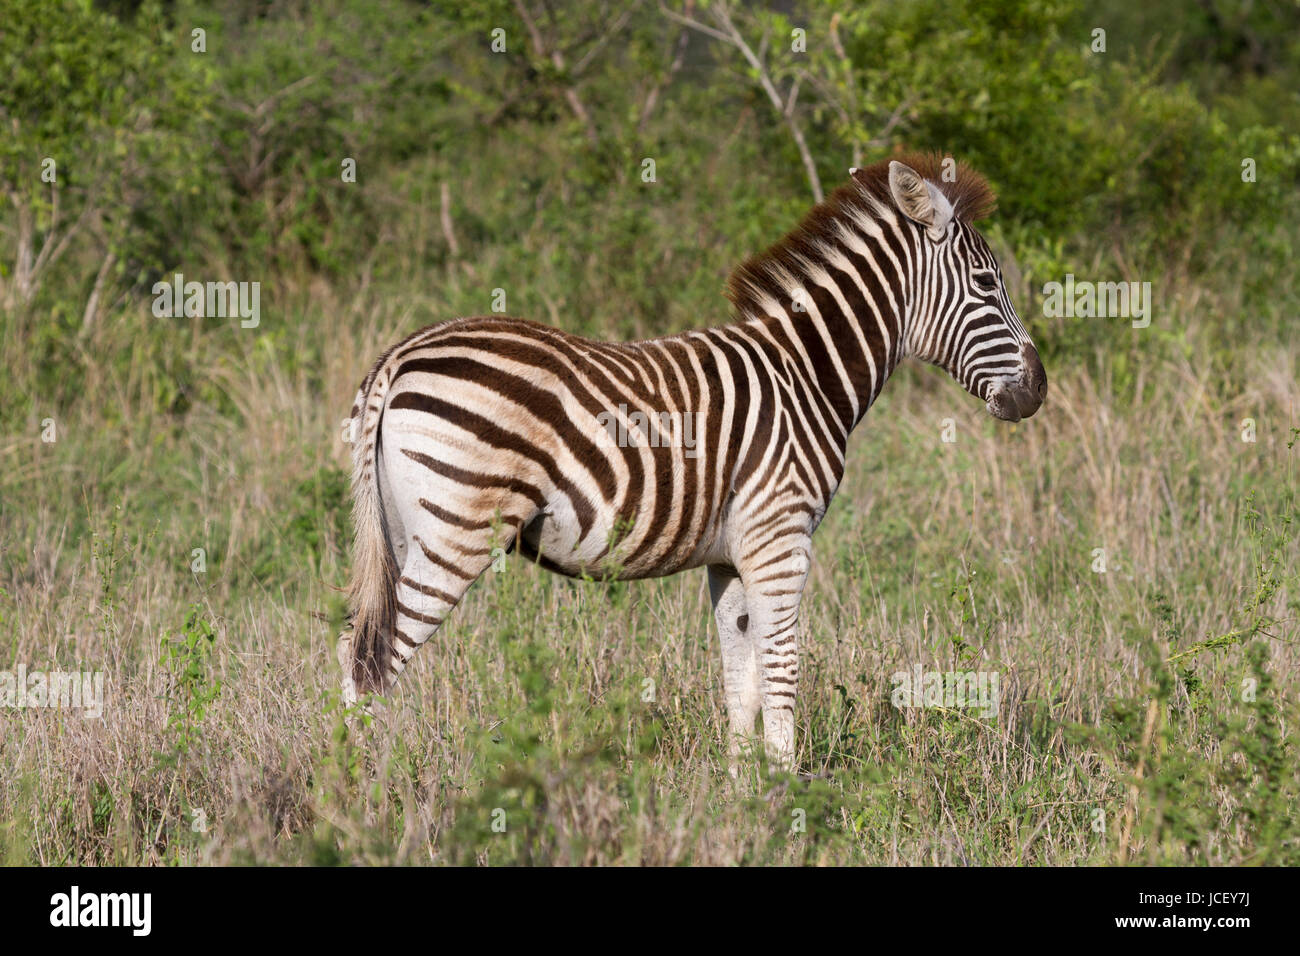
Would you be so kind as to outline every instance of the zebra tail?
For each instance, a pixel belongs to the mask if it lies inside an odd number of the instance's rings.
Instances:
[[[353,614],[350,673],[356,695],[383,692],[391,662],[393,633],[396,619],[396,588],[399,573],[387,534],[379,485],[378,459],[382,416],[392,372],[382,361],[372,380],[359,391],[352,421],[353,457],[352,489],[354,537],[349,595]]]

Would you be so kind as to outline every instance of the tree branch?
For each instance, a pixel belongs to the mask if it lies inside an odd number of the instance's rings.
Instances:
[[[777,90],[763,62],[746,41],[735,25],[725,4],[717,3],[710,10],[720,29],[714,29],[691,18],[683,16],[667,8],[660,0],[660,10],[668,17],[682,24],[735,47],[756,72],[759,84],[779,116],[785,123],[795,143],[804,166],[815,201],[819,203],[825,198],[816,166],[802,131],[793,113],[787,113],[784,99]]]
[[[619,33],[639,7],[643,0],[635,0],[605,33],[597,39],[594,43],[574,66],[571,74],[575,77],[580,76],[594,59],[595,55],[602,49],[613,36]]]
[[[637,127],[637,134],[642,134],[657,104],[658,98],[665,86],[672,81],[683,65],[685,53],[689,42],[690,33],[688,29],[684,27],[679,31],[676,41],[676,53],[669,65],[668,72],[653,85],[647,95],[639,116]],[[695,0],[687,0],[686,9],[693,9]]]
[[[529,35],[535,55],[542,59],[549,59],[558,71],[563,74],[567,72],[566,62],[558,48],[548,51],[547,46],[535,21],[528,11],[522,0],[514,0],[514,5]],[[575,116],[583,125],[589,143],[594,146],[599,142],[598,133],[589,111],[573,84],[563,84],[563,95],[567,104]]]

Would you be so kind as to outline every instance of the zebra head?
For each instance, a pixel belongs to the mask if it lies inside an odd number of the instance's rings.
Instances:
[[[906,334],[909,353],[943,368],[973,395],[985,401],[988,412],[1000,419],[1014,422],[1035,414],[1046,396],[1047,382],[1043,365],[1010,300],[998,263],[971,220],[992,206],[992,194],[982,179],[961,166],[957,181],[946,189],[902,162],[889,163],[888,187],[895,204],[915,229],[914,248],[918,249],[913,300]]]

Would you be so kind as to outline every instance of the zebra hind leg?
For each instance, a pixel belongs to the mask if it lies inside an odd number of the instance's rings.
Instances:
[[[398,525],[406,530],[392,549],[401,566],[395,570],[392,591],[393,617],[381,656],[374,663],[383,676],[383,693],[389,692],[419,648],[430,639],[477,578],[517,540],[518,530],[531,515],[526,503],[520,503],[519,516],[480,521],[449,512],[420,499],[421,510]],[[358,697],[352,666],[354,631],[348,630],[339,637],[338,656],[344,671],[343,694],[346,705],[356,704]],[[471,513],[482,509],[464,505],[463,510]]]
[[[420,647],[430,639],[473,583],[492,564],[492,549],[488,540],[466,543],[462,539],[446,545],[449,536],[437,535],[432,543],[415,534],[407,541],[406,558],[402,566],[396,589],[396,618],[386,685],[391,688]]]
[[[752,734],[762,698],[756,649],[749,630],[749,619],[744,590],[740,578],[733,569],[711,565],[708,569],[709,588],[722,650],[724,693],[729,724],[728,771],[733,779],[738,779],[740,760]]]
[[[445,547],[451,559],[444,558],[416,534],[408,539],[402,551],[406,557],[402,563],[394,591],[396,612],[383,683],[384,692],[390,691],[421,645],[430,639],[476,580],[491,564],[491,547],[486,543],[480,548],[472,548],[459,541]],[[349,706],[357,701],[356,686],[351,674],[352,631],[348,630],[338,637],[338,660],[343,669],[343,702]]]

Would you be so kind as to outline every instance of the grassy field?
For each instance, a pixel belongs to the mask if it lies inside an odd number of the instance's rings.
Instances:
[[[3,626],[12,660],[106,672],[103,719],[63,710],[1,710],[0,840],[6,862],[909,863],[1295,862],[1296,761],[1285,740],[1296,718],[1294,509],[1297,350],[1241,350],[1229,371],[1246,384],[1225,397],[1221,371],[1194,349],[1120,382],[1106,360],[1098,372],[1051,366],[1051,399],[1033,421],[999,424],[936,370],[906,366],[855,436],[845,485],[818,535],[805,623],[798,780],[772,780],[755,771],[734,788],[726,777],[719,667],[702,571],[657,582],[606,585],[556,579],[515,557],[477,584],[372,721],[344,721],[333,653],[346,568],[345,449],[336,426],[370,355],[411,324],[405,305],[307,299],[314,334],[334,344],[312,371],[250,336],[248,352],[199,383],[239,405],[241,428],[199,406],[178,429],[128,376],[138,365],[92,363],[50,444],[32,427],[5,442]],[[891,674],[914,667],[997,672],[1003,700],[995,720],[957,709],[891,707]],[[1223,302],[1188,289],[1187,326],[1207,323]],[[109,328],[84,343],[88,355],[110,355],[116,346]],[[1241,438],[1243,418],[1257,420],[1256,442]],[[942,442],[943,419],[955,420],[956,442]],[[27,371],[11,351],[10,375]],[[200,547],[207,570],[191,570]]]
[[[845,482],[818,533],[803,622],[797,777],[727,773],[719,656],[703,570],[660,581],[600,584],[551,577],[515,556],[479,581],[371,717],[343,709],[334,646],[343,622],[350,528],[343,421],[360,380],[381,349],[428,322],[488,311],[499,287],[510,313],[609,338],[645,337],[729,320],[721,290],[730,267],[779,238],[809,206],[810,186],[788,128],[730,50],[642,5],[612,39],[589,34],[605,7],[542,23],[533,44],[498,58],[485,41],[494,24],[527,38],[516,3],[464,2],[452,12],[383,0],[388,31],[370,31],[362,3],[218,2],[105,12],[69,1],[53,21],[12,2],[31,30],[0,30],[0,65],[56,49],[24,37],[65,29],[65,73],[41,66],[0,91],[0,113],[16,130],[0,155],[0,670],[102,672],[103,717],[64,708],[0,706],[0,862],[8,864],[1300,864],[1297,469],[1300,464],[1300,288],[1294,277],[1300,148],[1289,13],[1261,5],[1237,24],[1200,26],[1172,0],[1151,9],[1188,32],[1143,48],[1152,23],[1125,3],[808,3],[808,60],[770,55],[771,69],[809,72],[790,122],[803,128],[826,186],[897,146],[950,150],[989,174],[1002,204],[986,230],[1046,364],[1050,395],[1033,420],[1001,424],[940,371],[908,362],[854,435]],[[177,271],[201,280],[261,281],[261,322],[153,316],[150,284]],[[1042,285],[1065,276],[1152,282],[1153,323],[1046,317]],[[916,669],[996,674],[999,709],[893,706],[894,674]],[[93,213],[25,298],[16,267]],[[784,41],[789,24],[735,9],[740,30]],[[59,155],[63,218],[54,216],[38,157]],[[1261,41],[1244,68],[1220,35],[1230,28]],[[190,24],[206,25],[213,56],[190,55]],[[1110,53],[1088,51],[1097,22],[1111,27]],[[357,182],[340,179],[339,155],[359,157]],[[552,38],[570,54],[569,73],[545,49]],[[1258,181],[1242,178],[1242,155],[1258,157]],[[657,157],[658,181],[642,180],[644,156]]]

